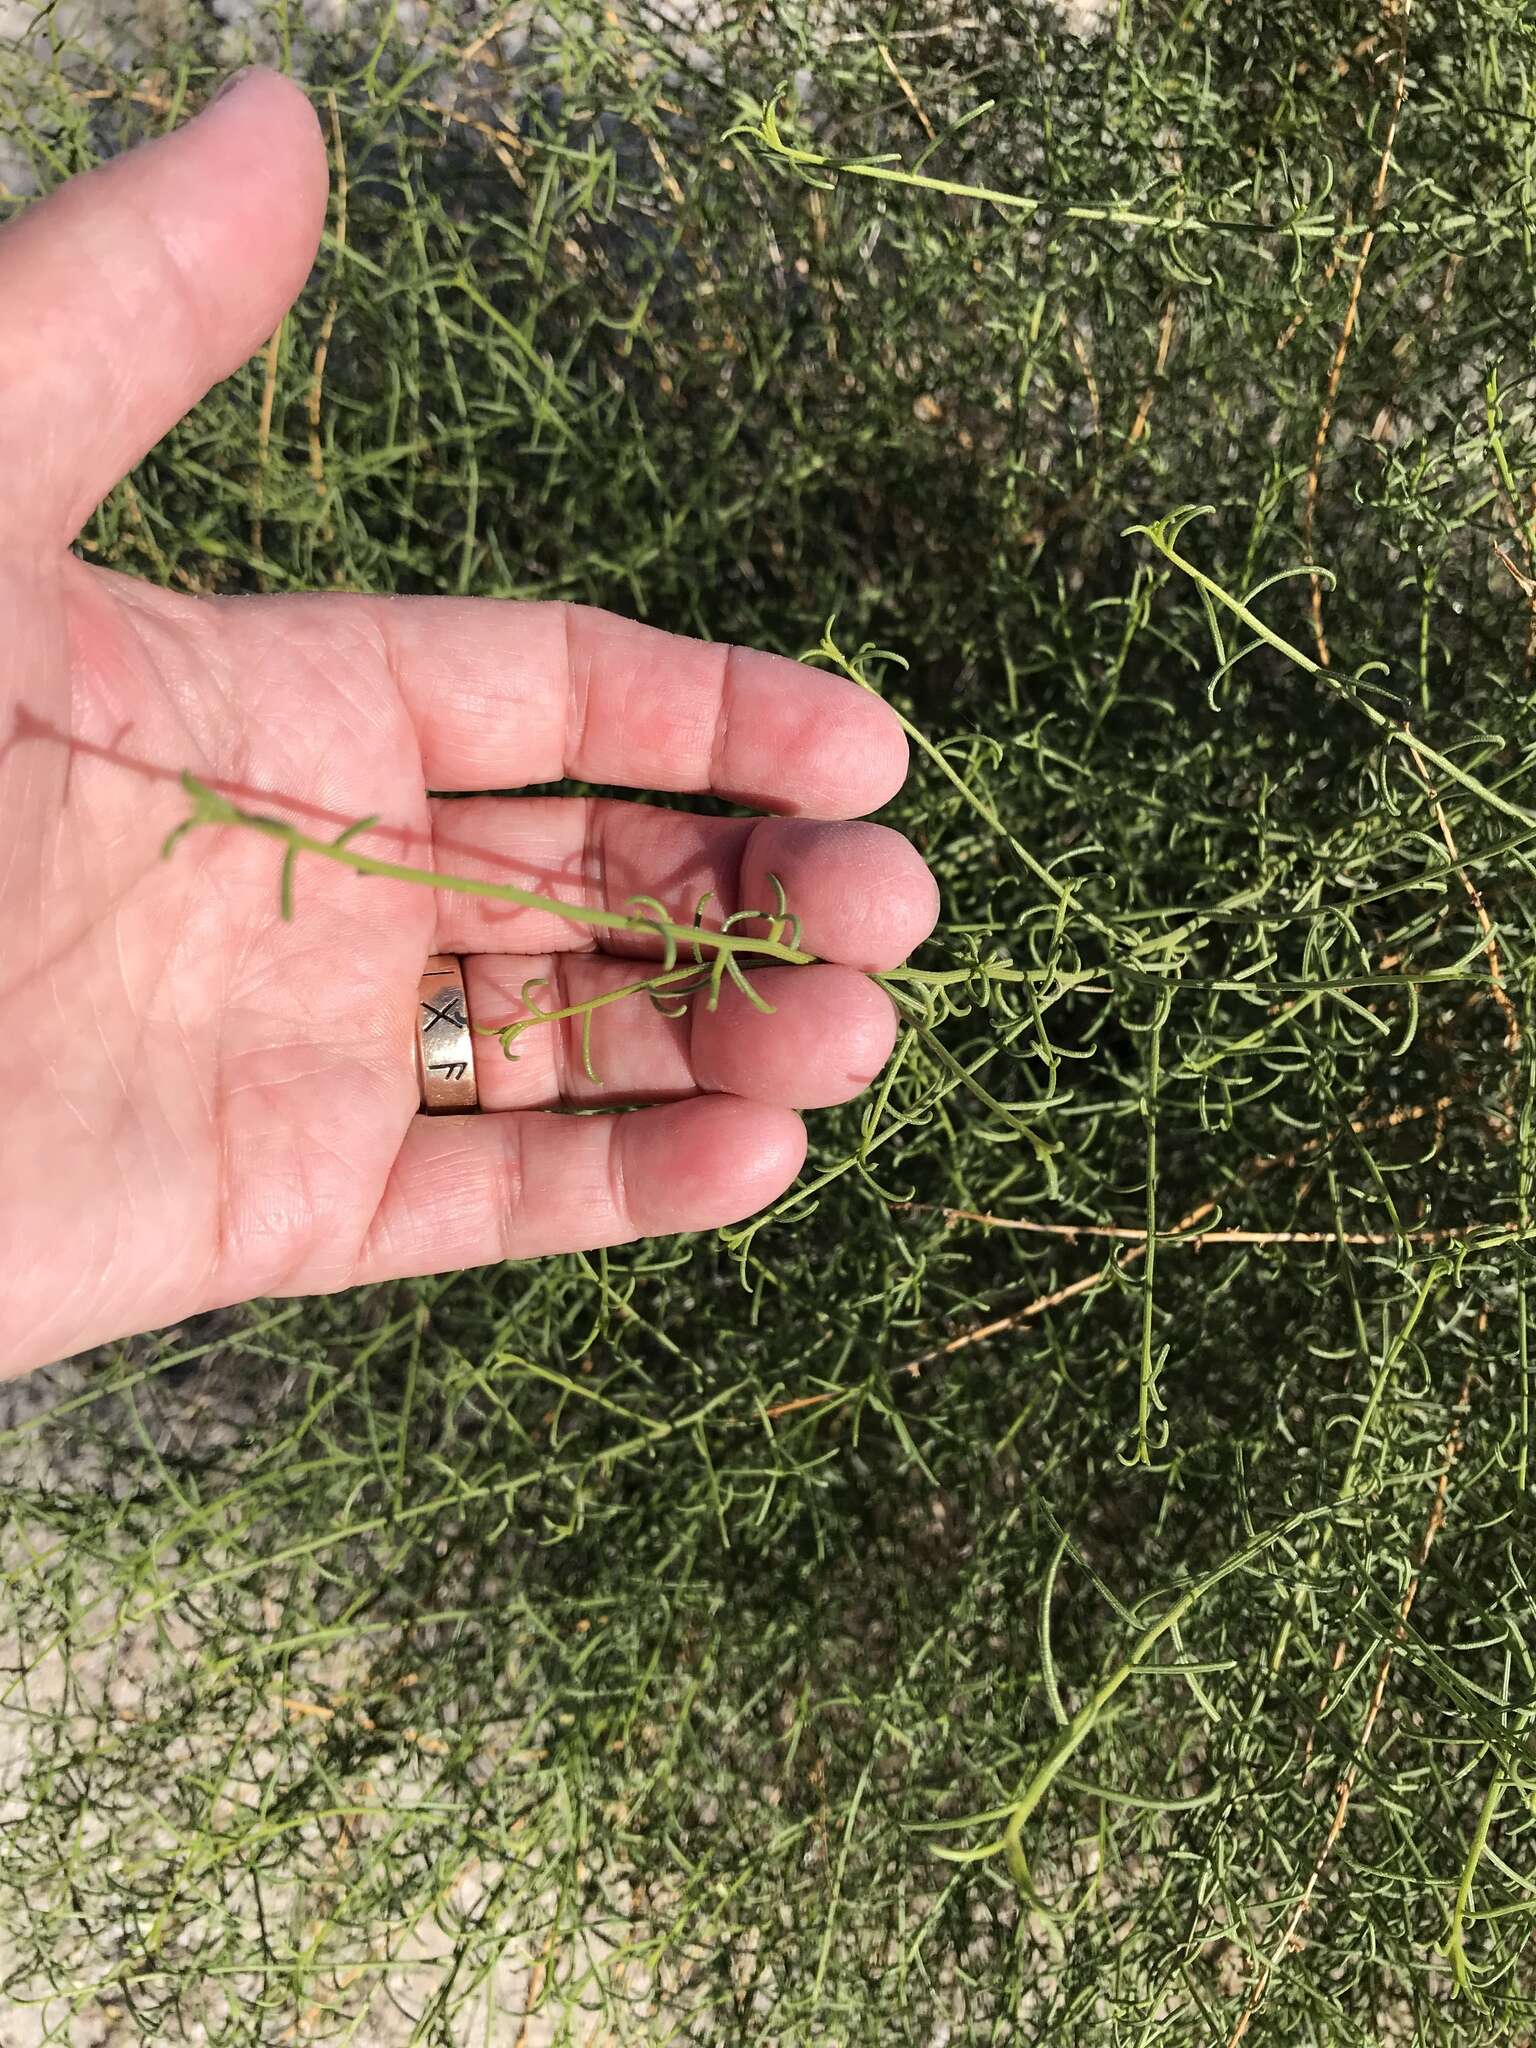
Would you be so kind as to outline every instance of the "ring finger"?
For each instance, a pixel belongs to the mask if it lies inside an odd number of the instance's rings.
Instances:
[[[773,1009],[765,1014],[727,984],[713,1012],[698,994],[675,1015],[661,1011],[643,994],[616,996],[648,967],[602,955],[565,953],[540,956],[480,955],[463,960],[466,990],[475,1033],[475,1068],[480,1107],[486,1111],[604,1106],[717,1092],[801,1110],[849,1100],[871,1082],[890,1056],[895,1034],[895,1009],[883,991],[860,972],[837,964],[763,969],[751,976],[755,990]],[[537,1011],[565,1011],[594,1001],[598,1007],[518,1032],[510,1060],[489,1029],[518,1021]]]

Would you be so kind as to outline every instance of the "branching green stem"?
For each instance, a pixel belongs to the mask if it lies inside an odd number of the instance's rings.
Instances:
[[[1174,212],[1149,210],[1115,200],[1099,203],[1068,201],[1044,192],[1028,193],[936,176],[907,168],[892,153],[842,159],[791,141],[782,128],[779,111],[787,95],[783,87],[751,114],[727,129],[725,139],[751,141],[771,160],[784,165],[807,183],[829,189],[841,177],[865,180],[1082,225],[1115,226],[1170,235],[1280,236],[1295,242],[1349,243],[1371,233],[1411,236],[1444,235],[1469,224],[1459,214],[1428,222],[1391,214],[1354,222],[1316,204],[1267,220],[1248,215],[1223,215],[1194,208]],[[950,133],[991,110],[990,100],[975,107]]]
[[[1536,826],[1536,813],[1506,798],[1413,732],[1405,720],[1395,720],[1362,694],[1363,673],[1349,676],[1325,667],[1265,623],[1245,601],[1234,596],[1180,552],[1175,544],[1181,529],[1193,519],[1214,509],[1208,506],[1190,506],[1151,523],[1127,526],[1124,534],[1144,536],[1170,564],[1188,576],[1209,600],[1229,611],[1267,645],[1345,699],[1383,733],[1388,742],[1406,749],[1495,811],[1527,827]]]
[[[359,851],[351,842],[379,823],[375,815],[352,822],[330,840],[318,838],[279,818],[244,808],[189,773],[181,777],[194,810],[168,837],[162,852],[168,857],[188,831],[203,825],[244,827],[281,844],[280,911],[286,921],[293,917],[295,873],[300,856],[311,855],[345,866],[357,874],[398,881],[443,892],[500,901],[551,914],[585,928],[641,934],[655,938],[664,949],[659,971],[574,1004],[541,1010],[531,999],[543,981],[529,981],[521,992],[526,1014],[506,1025],[476,1027],[498,1038],[509,1058],[517,1039],[534,1025],[580,1020],[582,1061],[589,1078],[597,1080],[591,1053],[591,1024],[596,1011],[642,993],[666,1010],[703,991],[709,1008],[715,1008],[727,978],[759,1010],[772,1009],[748,979],[748,966],[813,964],[816,956],[798,946],[798,921],[789,912],[777,877],[772,878],[779,901],[772,911],[737,911],[715,929],[703,925],[704,898],[689,924],[673,919],[655,898],[630,897],[632,908],[614,909],[564,901],[511,883],[470,878],[393,861]],[[754,936],[733,927],[766,922],[767,936]],[[678,965],[684,949],[691,956],[688,965]]]
[[[909,739],[929,758],[988,829],[1009,848],[1024,869],[1047,890],[1062,915],[1072,912],[1087,929],[1117,948],[1123,943],[1113,929],[1077,901],[1071,890],[1012,833],[991,804],[961,776],[944,752],[913,722],[882,696]],[[824,659],[872,695],[881,695],[865,670],[873,659],[907,668],[904,657],[866,642],[852,656],[845,654],[834,639],[835,617],[828,620],[821,642],[801,659]]]
[[[1289,1537],[1301,1526],[1335,1512],[1332,1504],[1300,1512],[1256,1538],[1184,1590],[1161,1615],[1144,1629],[1121,1662],[1106,1673],[1065,1727],[1031,1777],[1018,1799],[996,1816],[1008,1815],[1002,1836],[966,1851],[936,1850],[945,1860],[963,1862],[983,1860],[1002,1852],[1020,1889],[1033,1898],[1033,1888],[1022,1844],[1023,1829],[1078,1750],[1084,1745],[1117,1693],[1146,1666],[1159,1643],[1177,1629],[1183,1618],[1224,1580],[1245,1569],[1274,1544]]]
[[[564,901],[511,883],[460,876],[388,860],[359,851],[349,842],[379,822],[376,816],[357,820],[331,840],[317,838],[279,818],[242,808],[189,773],[181,778],[194,807],[192,815],[173,830],[163,850],[168,855],[187,832],[202,825],[242,826],[266,835],[285,847],[285,864],[306,853],[347,867],[359,874],[424,886],[437,891],[510,903],[550,914],[588,928],[651,935],[671,944],[674,961],[677,950],[703,948],[713,953],[797,965],[811,964],[813,955],[773,937],[761,938],[674,921],[651,910],[627,911]]]
[[[1508,1782],[1505,1772],[1497,1766],[1492,1772],[1481,1804],[1466,1858],[1460,1874],[1445,1941],[1445,1952],[1450,1962],[1458,1992],[1465,1995],[1473,1992],[1474,1987],[1465,1949],[1464,1935],[1471,1905],[1473,1886],[1478,1866],[1484,1854],[1497,1808]]]

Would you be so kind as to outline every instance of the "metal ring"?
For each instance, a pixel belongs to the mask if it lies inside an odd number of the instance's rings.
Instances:
[[[414,1057],[422,1108],[428,1114],[472,1112],[478,1107],[473,1043],[461,960],[453,955],[435,954],[428,959],[419,983],[414,1040]]]

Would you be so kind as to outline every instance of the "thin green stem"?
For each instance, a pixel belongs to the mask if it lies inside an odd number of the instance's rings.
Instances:
[[[1151,1464],[1151,1419],[1154,1407],[1160,1405],[1156,1384],[1161,1361],[1154,1352],[1155,1274],[1158,1234],[1157,1203],[1158,1177],[1158,1096],[1161,1074],[1161,1043],[1165,1008],[1160,1004],[1150,1032],[1146,1086],[1143,1101],[1143,1116],[1146,1134],[1145,1249],[1142,1272],[1136,1452],[1134,1462],[1141,1465]]]
[[[1121,226],[1170,234],[1280,235],[1287,238],[1333,242],[1364,236],[1372,223],[1342,221],[1331,214],[1294,214],[1272,221],[1189,212],[1152,212],[1119,203],[1063,202],[1052,195],[1014,191],[908,170],[892,157],[841,159],[790,142],[779,125],[778,111],[783,95],[778,93],[752,118],[727,130],[727,139],[748,138],[812,183],[828,184],[835,178],[856,178],[991,205],[999,208],[1090,224]],[[1376,232],[1425,233],[1426,224],[1389,217],[1375,221]]]
[[[305,853],[347,867],[355,873],[408,883],[447,893],[511,903],[553,915],[586,928],[645,934],[658,937],[675,949],[704,947],[715,953],[794,965],[810,965],[817,956],[773,939],[755,938],[662,917],[565,901],[509,883],[466,877],[391,861],[357,851],[347,840],[374,820],[359,821],[334,840],[321,840],[278,818],[242,808],[187,773],[181,780],[195,806],[193,814],[169,836],[164,849],[167,856],[189,829],[204,825],[241,826],[261,833],[284,846],[284,869],[289,875],[298,856]]]
[[[1406,721],[1399,723],[1360,695],[1355,680],[1323,666],[1264,622],[1245,602],[1234,596],[1181,553],[1170,538],[1196,513],[1210,508],[1189,508],[1160,521],[1126,527],[1125,534],[1145,536],[1170,564],[1189,576],[1206,596],[1229,611],[1274,650],[1342,696],[1384,734],[1389,742],[1404,748],[1493,809],[1525,826],[1536,826],[1536,813],[1510,801],[1412,732]]]
[[[879,692],[863,671],[864,660],[884,652],[868,645],[860,648],[853,657],[846,656],[832,637],[835,620],[829,620],[821,643],[812,653],[833,663],[839,670],[872,695],[878,695],[897,719],[908,739],[927,756],[964,799],[967,805],[1010,850],[1028,873],[1048,891],[1061,913],[1074,911],[1086,927],[1118,949],[1121,942],[1114,930],[1081,904],[1067,884],[1063,884],[1008,828],[993,805],[963,778],[939,747],[920,728]]]
[[[1465,1951],[1464,1935],[1477,1868],[1484,1854],[1497,1808],[1508,1781],[1504,1770],[1496,1767],[1491,1774],[1478,1814],[1469,1848],[1460,1874],[1444,1946],[1446,1955],[1451,1964],[1458,1994],[1470,1994],[1474,1989]]]
[[[937,1851],[950,1860],[974,1860],[1002,1852],[1017,1883],[1027,1892],[1032,1891],[1028,1863],[1022,1848],[1023,1828],[1070,1761],[1087,1740],[1114,1696],[1145,1666],[1155,1648],[1201,1600],[1225,1580],[1250,1565],[1259,1555],[1306,1523],[1333,1512],[1332,1504],[1301,1512],[1259,1536],[1189,1587],[1139,1636],[1124,1659],[1104,1676],[1063,1730],[1010,1808],[1003,1836],[973,1851]]]

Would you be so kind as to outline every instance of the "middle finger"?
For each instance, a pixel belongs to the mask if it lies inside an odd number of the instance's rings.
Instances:
[[[700,897],[711,895],[704,921],[711,926],[740,909],[773,908],[775,874],[801,927],[801,944],[821,958],[870,971],[894,969],[931,931],[938,912],[937,887],[917,851],[897,831],[869,821],[825,822],[797,819],[722,819],[604,798],[500,798],[435,799],[432,811],[434,867],[471,878],[506,882],[569,903],[621,911],[636,894],[657,898],[678,923],[690,923]],[[529,953],[601,950],[630,957],[655,954],[658,944],[645,934],[595,930],[546,911],[440,891],[434,950],[459,953]]]

